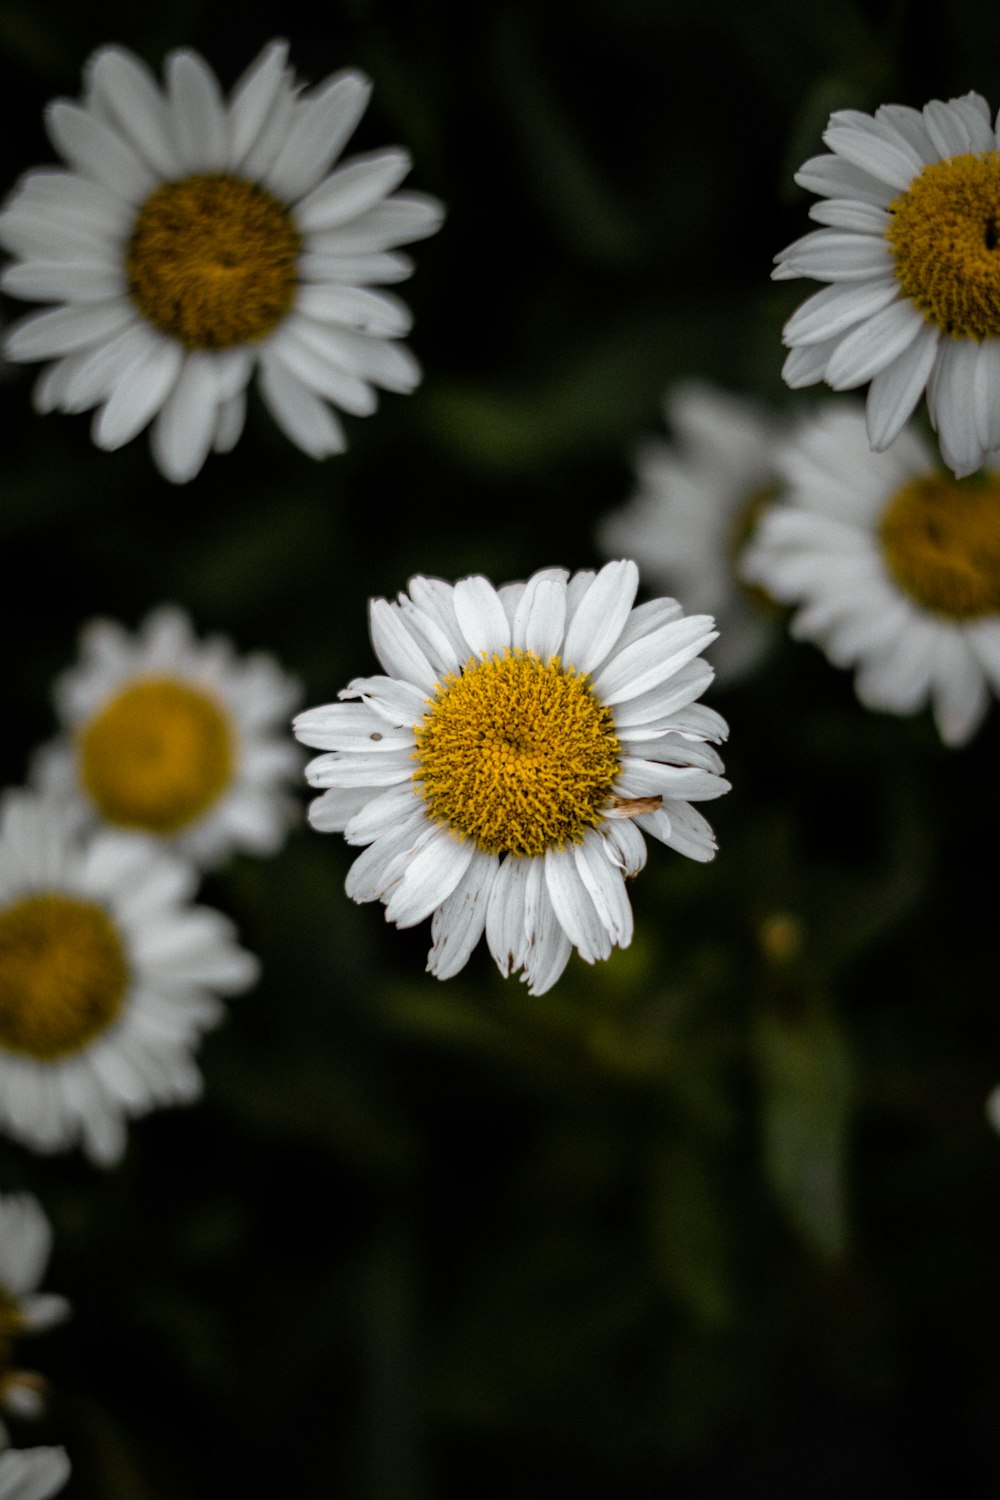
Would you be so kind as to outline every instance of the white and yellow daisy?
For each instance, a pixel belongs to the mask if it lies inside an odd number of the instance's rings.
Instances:
[[[825,380],[835,391],[856,388],[868,382],[867,421],[871,446],[882,451],[901,430],[926,388],[929,411],[947,464],[960,477],[975,471],[1000,444],[1000,151],[987,102],[978,94],[970,93],[947,102],[933,100],[920,111],[901,105],[882,105],[873,116],[852,110],[834,112],[823,138],[832,153],[808,160],[795,176],[796,182],[822,196],[809,215],[824,227],[805,236],[777,255],[776,279],[807,277],[831,284],[808,298],[785,326],[784,341],[791,350],[783,368],[787,384],[797,388]]]
[[[104,1166],[119,1160],[126,1142],[126,1120],[159,1106],[191,1102],[201,1091],[201,1077],[191,1056],[203,1032],[218,1023],[224,1012],[218,996],[239,993],[255,981],[257,960],[237,944],[231,923],[219,912],[190,904],[198,876],[191,866],[166,854],[149,839],[103,830],[81,836],[77,818],[53,801],[24,792],[9,792],[0,811],[0,1129],[37,1151],[52,1152],[80,1144],[93,1161]]]
[[[62,1321],[69,1315],[70,1307],[66,1298],[37,1290],[48,1263],[52,1242],[51,1226],[38,1201],[28,1193],[0,1195],[0,1406],[15,1415],[34,1416],[41,1411],[44,1382],[35,1373],[17,1368],[14,1361],[17,1342],[22,1335],[40,1332]],[[9,1441],[4,1424],[0,1421],[0,1447]]]
[[[8,1450],[0,1454],[0,1500],[46,1500],[64,1487],[71,1471],[71,1466],[64,1447],[36,1447],[22,1450]]]
[[[637,454],[638,491],[626,505],[601,522],[598,537],[603,550],[612,556],[624,552],[634,556],[653,585],[676,597],[685,608],[714,616],[720,637],[708,650],[720,684],[738,679],[755,665],[774,636],[776,611],[756,592],[749,590],[739,579],[735,566],[764,504],[773,497],[776,483],[774,448],[785,428],[755,402],[720,391],[705,382],[690,380],[675,386],[666,397],[663,409],[674,440],[656,439],[645,444]]]
[[[305,452],[319,459],[345,448],[344,430],[334,408],[362,417],[376,409],[375,387],[409,393],[421,379],[418,364],[399,340],[411,326],[409,311],[397,297],[372,287],[405,280],[413,265],[396,247],[435,232],[444,216],[441,204],[426,195],[394,192],[410,168],[409,155],[398,147],[354,156],[332,170],[367,105],[371,84],[356,70],[345,70],[303,95],[287,62],[287,44],[276,40],[266,47],[225,101],[206,61],[189,49],[168,55],[162,92],[146,66],[122,47],[106,46],[89,59],[84,101],[55,100],[45,112],[49,135],[70,170],[34,170],[25,176],[0,216],[0,242],[17,258],[0,280],[8,294],[56,306],[22,320],[7,336],[7,356],[14,361],[56,360],[43,373],[34,396],[39,411],[96,409],[92,438],[101,449],[119,449],[152,421],[152,452],[162,472],[172,481],[186,482],[199,472],[209,451],[232,449],[243,429],[247,386],[257,370],[262,397],[280,427]]]
[[[766,511],[744,556],[742,574],[779,600],[799,606],[790,624],[792,635],[818,643],[835,666],[856,668],[855,688],[864,706],[903,715],[917,713],[929,700],[940,735],[949,746],[965,743],[984,719],[992,693],[1000,692],[1000,472],[961,481],[942,469],[919,434],[910,427],[883,453],[871,453],[860,405],[830,403],[804,422],[797,436],[778,455],[787,501]]]
[[[348,843],[367,846],[348,872],[347,893],[358,901],[383,900],[387,919],[405,928],[433,916],[428,970],[443,980],[462,969],[482,934],[502,974],[519,971],[534,995],[547,991],[560,976],[574,947],[591,963],[632,940],[632,913],[624,881],[646,863],[645,832],[698,861],[715,856],[713,831],[692,804],[726,792],[719,755],[708,742],[724,740],[727,726],[717,713],[695,701],[712,680],[712,668],[698,655],[716,636],[709,616],[685,617],[675,600],[661,599],[633,608],[639,577],[635,563],[618,560],[597,573],[550,568],[497,590],[481,575],[451,583],[415,576],[396,602],[373,600],[370,625],[374,650],[387,675],[354,679],[339,696],[353,701],[311,709],[295,719],[295,732],[304,743],[329,752],[310,762],[306,777],[325,792],[310,806],[310,820],[319,831],[343,832]]]
[[[301,700],[300,686],[269,656],[260,653],[238,658],[227,638],[213,636],[199,642],[184,611],[168,606],[153,611],[134,635],[112,621],[94,620],[82,633],[80,661],[57,680],[53,694],[65,735],[38,753],[31,771],[35,785],[78,809],[85,821],[102,822],[157,837],[203,869],[217,864],[234,850],[270,855],[279,848],[297,811],[289,787],[301,772],[301,755],[286,733],[288,718]]]

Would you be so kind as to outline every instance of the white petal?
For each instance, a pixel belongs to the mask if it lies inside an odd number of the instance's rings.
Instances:
[[[629,560],[609,562],[601,569],[579,601],[568,627],[562,654],[564,667],[572,666],[581,673],[593,672],[605,659],[616,644],[628,619],[638,587],[639,577],[637,565]]]
[[[577,872],[591,899],[599,919],[610,936],[613,944],[624,948],[630,944],[633,933],[633,915],[621,871],[606,857],[600,836],[594,832],[573,848]]]
[[[371,92],[371,83],[361,72],[345,71],[330,79],[317,94],[300,102],[283,148],[267,174],[265,185],[286,202],[293,202],[316,185],[339,155],[364,112]]]
[[[396,148],[354,157],[330,175],[295,207],[295,218],[300,228],[307,233],[328,230],[358,218],[393,191],[408,173],[412,164],[409,153]]]
[[[168,126],[167,113],[161,93],[152,74],[136,56],[121,47],[110,46],[97,51],[88,64],[91,85],[106,110],[110,112],[137,152],[159,176],[168,180],[182,175],[183,168],[175,150]]]
[[[941,338],[938,348],[937,359],[932,371],[928,388],[928,403],[932,421],[938,433],[943,458],[960,478],[980,468],[985,456],[976,428],[976,385],[978,346],[973,340]]]
[[[157,464],[166,477],[176,483],[186,483],[199,472],[210,449],[215,427],[217,387],[211,354],[196,351],[188,354],[171,393],[156,419],[152,432],[152,447]]]
[[[513,647],[535,653],[544,662],[560,653],[565,627],[566,605],[566,590],[564,582],[536,574],[528,583],[519,602],[514,617],[511,635]]]
[[[579,874],[572,850],[547,849],[544,857],[546,882],[555,915],[571,942],[586,962],[590,963],[607,958],[611,953],[612,941]]]
[[[498,857],[476,850],[467,870],[453,892],[434,912],[431,931],[433,945],[428,956],[427,970],[441,980],[451,978],[464,967],[484,932],[491,892],[500,867]]]
[[[284,79],[288,53],[288,42],[277,40],[268,44],[234,87],[229,102],[230,171],[239,168],[261,131],[271,111]]]
[[[407,864],[404,874],[394,889],[386,908],[386,919],[403,928],[413,926],[426,918],[452,893],[471,863],[476,850],[472,840],[460,840],[447,828],[440,826],[435,829],[434,834]]]
[[[47,261],[33,259],[6,268],[0,281],[4,291],[10,295],[37,301],[95,302],[125,296],[127,289],[122,268],[103,261],[90,262],[61,260]]]
[[[168,113],[178,158],[188,172],[223,172],[228,167],[230,155],[227,112],[214,74],[197,52],[182,50],[168,56],[165,69],[168,95]]]
[[[834,125],[824,132],[823,141],[839,155],[875,178],[899,190],[905,190],[924,165],[914,149],[906,143],[894,132],[895,139],[881,138],[874,127],[876,122],[872,121],[868,130]]]
[[[145,427],[168,398],[180,373],[184,358],[183,349],[171,340],[158,340],[143,360],[129,366],[128,379],[120,380],[114,391],[95,419],[92,436],[96,446],[112,452],[126,443]]]
[[[869,388],[866,408],[869,438],[873,449],[878,452],[888,448],[902,430],[920,398],[936,360],[940,335],[934,326],[927,324],[922,332],[893,362],[874,377]]]
[[[868,284],[840,283],[823,287],[806,299],[785,325],[782,335],[783,341],[789,347],[822,342],[845,333],[848,329],[877,313],[898,296],[898,284],[890,278]]]
[[[276,360],[265,355],[261,362],[260,383],[261,392],[274,419],[290,439],[304,452],[316,460],[344,451],[346,440],[342,425],[332,410]]]
[[[518,970],[523,962],[526,940],[524,920],[527,879],[531,859],[508,856],[502,860],[489,892],[485,923],[485,932],[488,948],[501,974],[505,977]]]
[[[434,695],[438,679],[427,657],[413,636],[398,608],[383,599],[375,599],[370,606],[370,628],[373,647],[381,664],[389,676],[415,685],[428,695]]]
[[[315,319],[319,322],[340,324],[354,333],[387,338],[404,336],[412,327],[412,316],[404,303],[390,294],[353,286],[328,283],[323,285],[311,284],[300,286],[296,300],[296,311],[305,317]]]
[[[883,278],[892,272],[893,262],[891,249],[884,237],[829,229],[821,229],[805,235],[776,257],[777,268],[786,267],[794,276],[810,277],[827,282],[848,281],[864,281],[874,277]]]
[[[66,160],[84,175],[108,188],[121,199],[134,204],[142,202],[156,186],[156,177],[117,130],[101,121],[90,111],[63,99],[48,105],[46,112],[46,125],[54,144]]]
[[[493,585],[483,576],[476,575],[461,580],[455,585],[453,597],[456,618],[472,653],[486,656],[502,653],[510,644],[510,628],[505,611]]]
[[[891,363],[911,345],[925,327],[924,318],[907,299],[898,299],[846,335],[827,364],[825,378],[834,390],[852,389],[864,383]]]
[[[717,635],[712,618],[704,615],[694,615],[670,622],[642,640],[634,643],[609,661],[594,680],[593,686],[595,694],[602,703],[609,706],[626,701],[652,689],[695,658]]]
[[[111,337],[127,324],[136,321],[135,308],[126,298],[107,302],[59,307],[24,318],[8,332],[5,350],[8,358],[17,362],[49,358],[86,349]]]

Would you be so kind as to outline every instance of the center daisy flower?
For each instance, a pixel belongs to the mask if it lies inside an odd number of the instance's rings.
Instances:
[[[164,1104],[188,1102],[200,1092],[200,1077],[190,1055],[202,1032],[222,1018],[222,1008],[214,996],[243,990],[256,978],[256,960],[235,943],[229,923],[217,912],[189,905],[197,877],[192,867],[167,857],[150,840],[104,830],[83,836],[76,812],[26,793],[8,794],[0,814],[0,1128],[39,1151],[62,1150],[80,1140],[91,1159],[105,1165],[118,1159],[125,1147],[125,1118]]]
[[[756,665],[773,639],[777,612],[758,590],[750,590],[739,578],[737,565],[766,501],[773,496],[776,480],[774,452],[784,425],[756,403],[716,389],[706,383],[690,379],[670,390],[663,407],[674,441],[650,440],[637,453],[638,491],[626,505],[600,523],[599,540],[607,554],[626,552],[634,556],[654,583],[676,597],[688,608],[713,615],[721,632],[709,653],[720,683],[736,681]]]
[[[16,1345],[23,1335],[41,1332],[64,1320],[71,1312],[66,1298],[37,1290],[48,1263],[52,1241],[52,1232],[44,1210],[31,1194],[0,1195],[0,1406],[15,1416],[36,1416],[42,1411],[44,1383],[40,1375],[15,1367]],[[4,1424],[0,1420],[0,1448],[10,1441]]]
[[[836,666],[856,665],[857,695],[866,706],[903,714],[913,713],[929,700],[943,741],[956,746],[968,740],[985,717],[992,692],[1000,692],[1000,473],[989,472],[961,481],[941,469],[917,432],[908,427],[885,454],[870,453],[861,410],[831,405],[806,422],[778,456],[785,482],[784,501],[766,512],[743,561],[744,574],[779,599],[800,606],[792,621],[792,633],[821,644]]]
[[[23,1450],[9,1449],[0,1454],[0,1500],[47,1500],[63,1488],[70,1474],[71,1466],[64,1448],[41,1446]]]
[[[339,696],[350,701],[309,710],[294,720],[297,737],[325,752],[306,767],[309,782],[326,790],[309,808],[312,825],[367,847],[350,869],[346,891],[357,901],[385,901],[387,919],[405,928],[433,916],[429,970],[442,980],[460,971],[483,934],[502,974],[520,971],[532,994],[542,994],[558,980],[574,947],[590,963],[631,942],[632,916],[624,881],[646,863],[644,831],[694,859],[711,860],[716,849],[710,826],[691,803],[720,796],[728,787],[714,743],[726,738],[725,722],[697,701],[714,674],[699,654],[716,636],[710,616],[685,616],[676,601],[664,598],[633,608],[639,578],[634,562],[610,562],[598,574],[550,568],[497,590],[482,576],[454,584],[418,576],[396,602],[373,601],[370,624],[374,649],[387,675],[353,680]]]
[[[156,836],[205,869],[237,849],[262,854],[278,850],[296,809],[287,786],[302,764],[284,732],[288,716],[300,701],[300,686],[264,654],[238,659],[228,641],[218,636],[199,643],[184,612],[170,606],[154,611],[133,637],[111,621],[93,621],[83,632],[81,662],[56,681],[55,702],[66,734],[37,755],[32,774],[37,785],[76,807],[85,818]]]
[[[791,350],[784,367],[785,380],[794,388],[824,380],[837,391],[870,383],[867,406],[868,437],[875,450],[885,449],[903,428],[926,386],[929,410],[946,464],[960,477],[972,473],[1000,446],[1000,148],[986,101],[975,92],[946,102],[932,101],[920,111],[897,105],[881,106],[873,117],[853,110],[833,113],[823,139],[833,153],[807,160],[794,179],[824,198],[809,213],[825,227],[801,238],[777,256],[776,279],[808,276],[832,284],[809,298],[785,325],[784,340]]]
[[[164,92],[141,62],[122,48],[106,47],[90,58],[84,102],[55,101],[46,112],[47,130],[70,170],[28,172],[0,216],[0,241],[16,258],[0,281],[10,295],[58,305],[24,320],[8,334],[7,356],[14,361],[53,359],[36,388],[37,409],[79,412],[96,407],[94,442],[116,450],[152,422],[153,455],[166,477],[181,483],[197,475],[209,451],[231,449],[243,428],[247,385],[258,370],[261,392],[276,421],[299,447],[317,459],[342,450],[346,439],[334,407],[362,417],[376,409],[375,387],[406,393],[419,383],[420,368],[400,340],[411,324],[401,301],[373,287],[404,280],[414,267],[396,247],[434,233],[443,218],[440,203],[424,195],[394,192],[411,166],[406,152],[392,148],[352,158],[332,170],[367,105],[371,85],[361,73],[348,69],[303,96],[287,63],[287,44],[273,41],[238,82],[227,104],[203,58],[187,49],[168,56]]]

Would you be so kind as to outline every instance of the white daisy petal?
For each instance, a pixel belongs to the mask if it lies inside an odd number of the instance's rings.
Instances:
[[[227,114],[215,76],[196,52],[181,50],[170,55],[166,61],[167,106],[172,136],[182,165],[186,171],[203,173],[222,172],[227,168],[230,153]]]
[[[346,441],[342,426],[333,411],[281,363],[269,355],[261,360],[261,392],[270,411],[278,424],[292,441],[310,456],[319,459],[344,450]]]
[[[924,320],[908,300],[896,300],[867,319],[843,338],[827,364],[824,378],[836,390],[852,389],[866,382],[905,352],[925,327]]]
[[[153,429],[153,445],[158,464],[168,478],[177,483],[187,482],[199,472],[210,449],[214,435],[218,393],[215,367],[209,354],[197,351],[188,354],[155,421]]]
[[[493,586],[483,576],[474,576],[460,580],[455,586],[453,598],[457,622],[472,654],[488,655],[501,652],[510,644],[510,627],[502,604]]]
[[[123,48],[111,46],[99,50],[88,64],[88,78],[94,92],[128,138],[135,150],[160,177],[169,178],[180,176],[183,170],[169,126],[165,104],[152,75],[140,60]]]
[[[939,334],[928,324],[924,331],[897,356],[894,361],[876,374],[870,385],[867,401],[867,425],[872,448],[877,451],[887,448],[899,434],[912,413],[923,391],[938,354]]]
[[[67,1454],[62,1447],[39,1447],[20,1450],[9,1448],[0,1454],[0,1495],[5,1500],[47,1500],[61,1490],[69,1477],[71,1468]]]
[[[411,158],[402,150],[385,150],[355,157],[331,174],[296,206],[296,221],[306,233],[327,231],[359,218],[394,190],[411,169]]]
[[[240,168],[247,153],[258,139],[272,110],[285,78],[288,50],[288,43],[280,40],[269,43],[234,87],[229,104],[228,129],[230,144],[229,170],[234,171]]]
[[[345,72],[332,79],[315,95],[301,102],[282,150],[267,174],[266,185],[286,201],[294,201],[314,187],[340,153],[365,111],[371,92],[371,82],[361,73]],[[384,196],[379,191],[374,198]]]
[[[638,587],[639,577],[636,564],[629,559],[605,564],[577,604],[568,625],[563,653],[566,664],[581,672],[593,672],[615,646],[629,616]]]
[[[84,109],[65,100],[59,100],[48,106],[45,117],[48,132],[57,150],[82,175],[102,185],[129,203],[139,203],[155,186],[155,175],[119,133]]]
[[[433,945],[428,955],[427,970],[441,980],[451,978],[463,969],[484,932],[492,889],[500,868],[498,859],[476,850],[467,869],[454,890],[434,912],[431,929]]]
[[[887,278],[863,287],[840,283],[823,287],[806,300],[783,328],[783,340],[789,347],[820,343],[841,335],[856,324],[878,313],[898,296],[898,285],[891,279]]]

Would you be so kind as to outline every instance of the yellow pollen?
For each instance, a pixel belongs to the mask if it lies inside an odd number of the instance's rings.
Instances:
[[[0,1048],[48,1062],[81,1049],[112,1024],[120,1014],[129,980],[129,971],[122,943],[113,923],[101,907],[80,899],[56,893],[26,897],[0,911]]]
[[[885,563],[898,585],[926,609],[954,620],[967,620],[1000,612],[1000,474],[987,473],[970,481],[957,481],[943,473],[931,473],[911,480],[892,497],[882,517],[879,529]]]
[[[586,676],[562,665],[557,656],[544,663],[533,653],[515,650],[483,659],[472,657],[460,673],[446,676],[416,732],[418,765],[413,778],[432,815],[488,853],[538,857],[550,848],[580,841],[588,828],[599,824],[619,768],[619,746],[611,713],[596,700]]]
[[[902,289],[929,321],[951,336],[981,340],[1000,334],[1000,152],[958,155],[926,166],[890,205],[891,219],[886,234],[896,259],[895,273]]]
[[[178,679],[149,677],[136,680],[110,699],[80,732],[78,772],[83,789],[107,821],[161,835],[174,834],[202,815],[228,786],[235,770],[236,750],[230,722],[221,704],[209,693]]]
[[[285,206],[256,183],[222,175],[196,175],[159,186],[139,210],[127,249],[126,270],[132,298],[149,322],[190,349],[223,349],[264,338],[290,310],[296,287],[300,237]]]

